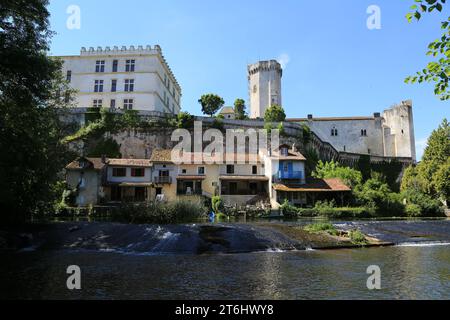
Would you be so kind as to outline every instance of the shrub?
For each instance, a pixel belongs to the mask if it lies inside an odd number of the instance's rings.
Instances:
[[[367,244],[367,240],[365,236],[361,231],[357,230],[351,230],[349,233],[349,237],[352,243],[355,244]]]
[[[214,196],[211,201],[212,207],[212,208],[214,212],[217,216],[223,212],[224,211],[224,207],[223,202],[220,196]]]
[[[115,220],[130,223],[159,223],[163,224],[174,223],[183,223],[196,221],[199,219],[206,217],[208,211],[201,199],[191,201],[183,200],[164,203],[158,202],[142,203],[138,204],[126,203],[121,206],[114,211],[112,217]]]
[[[325,200],[326,201],[319,201],[315,203],[314,209],[319,215],[324,216],[328,215],[333,214],[333,213],[335,209],[335,202],[336,201],[332,200],[329,202]]]
[[[405,211],[407,215],[407,216],[412,217],[420,217],[422,212],[420,206],[415,204],[409,204],[405,206]]]
[[[195,120],[194,116],[190,114],[187,112],[180,112],[177,117],[177,128],[189,129],[194,127],[194,120]]]
[[[434,199],[430,196],[426,194],[416,190],[407,190],[401,193],[401,198],[406,200],[407,206],[414,205],[420,208],[420,216],[429,216],[427,217],[436,216],[443,216],[444,213],[441,202],[437,199]],[[406,211],[408,215],[408,211]]]

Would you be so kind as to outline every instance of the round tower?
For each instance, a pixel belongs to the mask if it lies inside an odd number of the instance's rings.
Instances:
[[[248,66],[249,95],[250,99],[250,117],[254,119],[257,118],[264,118],[264,115],[267,108],[273,105],[282,105],[281,85],[282,71],[281,64],[275,60],[271,60],[269,61],[262,61]]]

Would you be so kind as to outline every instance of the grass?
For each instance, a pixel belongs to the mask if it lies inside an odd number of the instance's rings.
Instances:
[[[338,231],[332,224],[328,223],[314,223],[316,224],[311,224],[304,227],[304,230],[309,232],[314,233],[324,232],[329,234],[330,235],[336,236],[338,235]]]

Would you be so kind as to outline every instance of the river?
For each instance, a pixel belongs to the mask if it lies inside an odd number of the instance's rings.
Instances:
[[[344,229],[357,224],[360,229],[396,242],[396,246],[374,248],[327,250],[281,250],[272,244],[281,242],[270,235],[265,235],[273,240],[267,249],[238,253],[225,253],[215,250],[200,254],[193,252],[189,241],[195,241],[194,232],[188,233],[180,226],[174,226],[166,230],[159,226],[138,226],[128,229],[115,224],[83,225],[82,233],[74,233],[64,237],[65,244],[47,244],[41,247],[32,247],[19,251],[0,251],[1,264],[0,269],[0,298],[5,299],[450,299],[450,220],[436,221],[384,221],[335,223]],[[82,273],[82,290],[69,291],[66,287],[66,268],[70,265],[79,265]],[[381,270],[381,290],[368,290],[366,268],[371,265],[378,265]],[[228,234],[237,243],[249,240],[248,236],[236,239],[236,232]],[[95,237],[86,237],[96,229]],[[142,239],[152,238],[148,243]]]

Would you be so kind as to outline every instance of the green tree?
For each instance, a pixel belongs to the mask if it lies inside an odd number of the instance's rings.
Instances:
[[[360,185],[362,181],[362,176],[361,172],[351,168],[342,166],[337,163],[333,161],[329,162],[324,162],[320,160],[317,165],[315,170],[312,174],[313,177],[321,179],[338,178],[342,180],[348,187],[354,188],[358,185]]]
[[[418,71],[414,76],[407,77],[405,81],[407,83],[414,83],[431,82],[435,83],[435,88],[434,92],[442,100],[446,100],[450,99],[449,81],[450,75],[450,17],[448,17],[446,21],[441,22],[441,27],[443,31],[443,35],[439,38],[429,44],[427,55],[436,59],[429,63],[422,71]],[[421,18],[423,13],[437,11],[441,12],[446,1],[447,0],[415,0],[416,4],[411,7],[412,12],[408,13],[406,17],[411,23],[415,18],[418,22]]]
[[[211,117],[219,111],[223,106],[225,102],[224,101],[220,96],[213,94],[205,94],[207,95],[202,95],[202,97],[197,101],[201,104],[202,108],[202,113],[211,116]]]
[[[66,92],[70,101],[70,92],[62,79],[60,61],[49,58],[46,54],[49,48],[49,40],[52,34],[49,28],[49,13],[46,7],[48,0],[16,0],[14,1],[2,1],[0,13],[0,149],[2,153],[0,160],[0,210],[3,216],[3,221],[18,222],[25,220],[51,200],[53,187],[58,180],[58,173],[66,163],[66,150],[61,142],[64,132],[64,126],[59,120],[66,102]]]
[[[285,121],[286,117],[285,111],[284,110],[281,106],[277,105],[273,105],[267,109],[264,116],[264,121],[268,123],[271,122],[281,122]]]
[[[448,204],[448,202],[450,198],[450,157],[446,162],[440,166],[433,178],[433,184],[435,188],[436,191],[441,198],[441,199],[446,201]]]
[[[234,108],[237,120],[243,120],[247,119],[245,101],[242,99],[236,99],[236,101],[234,103]]]

